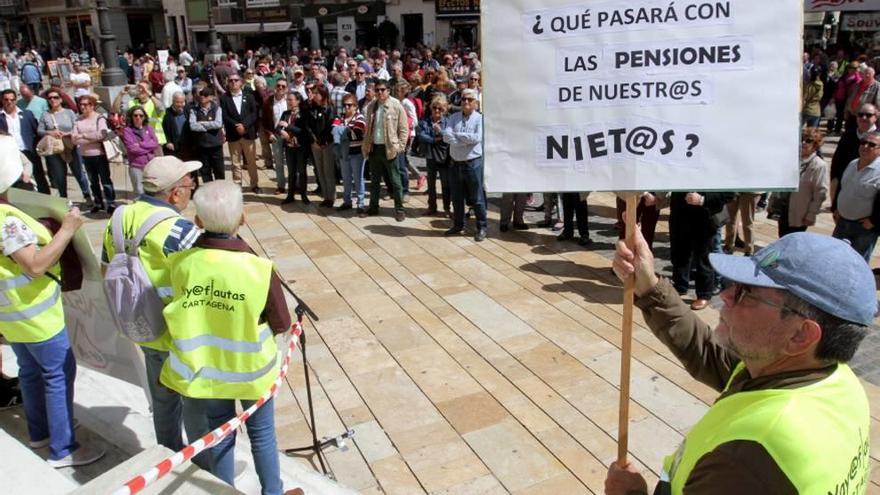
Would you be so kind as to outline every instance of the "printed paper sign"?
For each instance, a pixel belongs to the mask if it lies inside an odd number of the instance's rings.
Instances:
[[[491,192],[697,190],[752,190],[789,189],[797,187],[800,113],[802,1],[790,0],[765,1],[758,10],[753,0],[662,2],[642,0],[627,2],[552,0],[482,0],[484,74],[485,180]],[[511,29],[510,19],[519,19],[519,29]]]
[[[880,0],[805,0],[805,11],[876,11],[880,10]]]

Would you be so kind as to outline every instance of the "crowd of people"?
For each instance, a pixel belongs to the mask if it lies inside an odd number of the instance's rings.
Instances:
[[[274,362],[274,335],[290,328],[290,317],[271,265],[253,255],[235,233],[245,221],[242,204],[249,197],[280,195],[284,205],[320,197],[320,207],[367,217],[380,214],[380,199],[393,199],[393,218],[403,222],[410,192],[426,190],[427,216],[442,215],[451,221],[445,235],[464,233],[470,215],[475,216],[474,241],[487,239],[487,198],[483,185],[482,67],[477,52],[420,48],[406,50],[304,51],[289,56],[262,50],[224,54],[205,64],[184,49],[159,62],[157,56],[120,54],[119,62],[131,81],[109,102],[101,102],[77,63],[67,88],[57,79],[31,81],[30,65],[19,68],[20,85],[1,90],[0,140],[26,157],[26,166],[6,174],[6,188],[31,184],[39,192],[67,197],[68,172],[75,180],[91,213],[111,215],[101,259],[106,267],[132,238],[151,284],[161,297],[167,329],[140,343],[144,353],[157,440],[175,451],[183,445],[182,427],[191,439],[232,418],[235,399],[246,405],[258,398]],[[877,128],[880,86],[869,62],[840,52],[832,60],[823,53],[805,54],[799,190],[781,193],[693,191],[689,192],[644,192],[638,200],[639,244],[636,252],[620,249],[614,268],[620,276],[632,276],[634,256],[650,260],[661,209],[669,207],[671,282],[660,289],[688,294],[693,279],[696,296],[689,309],[702,310],[722,289],[722,278],[738,279],[720,270],[709,254],[741,250],[747,259],[759,252],[753,233],[755,214],[763,207],[777,220],[780,239],[813,227],[829,196],[836,226],[833,236],[847,241],[866,262],[871,259],[880,226],[880,132]],[[69,403],[63,399],[73,380],[66,331],[56,316],[49,330],[24,323],[21,331],[0,330],[13,345],[22,367],[20,386],[7,379],[0,386],[1,398],[23,395],[32,447],[49,445],[52,465],[75,465],[94,461],[100,453],[76,445]],[[8,279],[24,274],[41,285],[22,287],[44,299],[53,297],[48,282],[62,250],[83,219],[74,209],[54,237],[12,206],[0,201],[9,225],[0,237]],[[215,308],[189,304],[187,287],[208,284],[195,265],[209,258],[231,269],[212,283],[231,287],[250,276],[255,290],[229,302],[240,322],[221,337],[204,332],[225,326]],[[557,239],[591,246],[586,192],[543,192],[544,220],[536,226],[558,232]],[[247,424],[264,493],[281,492],[270,400]],[[529,229],[523,211],[534,194],[504,193],[500,205],[500,231]],[[231,484],[233,480],[230,442],[224,442],[196,461]],[[131,204],[118,204],[110,166],[113,160],[123,160],[136,198]],[[275,191],[263,191],[258,180],[258,156],[275,177]],[[821,150],[826,134],[842,134],[829,166]],[[625,202],[617,200],[617,228],[623,238]],[[192,221],[180,215],[195,193],[196,217]],[[51,383],[54,396],[39,400],[33,390]],[[656,290],[658,281],[643,273],[644,295]],[[761,281],[763,287],[800,289],[799,285]],[[863,306],[836,315],[845,319],[854,312],[864,324]],[[260,350],[230,361],[243,347]],[[425,158],[425,171],[414,165],[410,157]],[[726,365],[722,373],[727,379],[739,372]],[[40,71],[36,56],[23,57]],[[846,254],[837,254],[842,263],[853,264]],[[226,157],[231,165],[231,180],[227,180]]]

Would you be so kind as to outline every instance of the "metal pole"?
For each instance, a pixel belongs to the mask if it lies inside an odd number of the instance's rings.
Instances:
[[[102,75],[102,84],[105,86],[122,86],[128,83],[127,75],[119,68],[117,53],[116,38],[110,30],[109,9],[107,5],[107,0],[96,0],[96,10],[98,15],[99,35],[104,63],[104,69]]]
[[[208,43],[209,41],[208,52],[209,55],[217,55],[221,54],[220,45],[218,39],[214,21],[212,0],[207,0],[208,8]]]

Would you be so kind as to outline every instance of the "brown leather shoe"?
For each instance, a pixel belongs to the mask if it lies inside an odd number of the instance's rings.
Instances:
[[[709,305],[710,301],[706,299],[697,299],[690,306],[692,310],[697,311],[704,309]]]

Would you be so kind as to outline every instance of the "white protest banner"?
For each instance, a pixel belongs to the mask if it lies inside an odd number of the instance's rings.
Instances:
[[[880,10],[880,0],[805,0],[804,4],[806,11],[876,11]]]
[[[871,32],[880,30],[880,12],[874,12],[872,13],[859,13],[849,14],[843,17],[839,28],[843,31],[871,31]]]
[[[752,190],[789,189],[797,187],[803,4],[797,0],[764,1],[757,9],[754,0],[662,2],[639,0],[625,2],[554,0],[482,0],[483,53],[485,185],[490,192],[696,190]],[[519,29],[510,28],[512,19],[519,19]]]
[[[113,377],[141,386],[145,379],[142,354],[134,343],[122,337],[116,329],[105,298],[99,261],[83,229],[89,226],[84,226],[75,234],[73,242],[83,268],[83,282],[81,290],[62,293],[65,319],[77,363]],[[34,218],[52,218],[61,221],[68,210],[67,199],[15,189],[9,189],[9,202]]]
[[[160,65],[160,68],[163,72],[166,68],[169,55],[169,51],[167,50],[158,50],[157,52]]]

